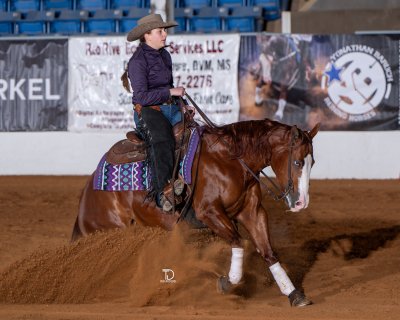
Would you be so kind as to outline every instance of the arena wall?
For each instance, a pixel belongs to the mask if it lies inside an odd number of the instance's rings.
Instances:
[[[16,132],[14,133],[0,133],[0,175],[88,175],[92,173],[103,154],[116,142],[124,138],[122,133],[115,134],[56,132]],[[361,132],[345,131],[322,131],[314,138],[314,150],[316,163],[312,171],[312,179],[398,179],[400,175],[400,150],[399,146],[400,136],[400,131],[365,131]]]

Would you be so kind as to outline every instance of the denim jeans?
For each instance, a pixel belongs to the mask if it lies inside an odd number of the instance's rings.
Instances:
[[[182,117],[180,109],[178,105],[161,105],[161,111],[171,124],[173,126],[182,120]],[[135,111],[134,114],[134,121],[136,125],[137,126],[138,126],[139,120],[138,115]]]

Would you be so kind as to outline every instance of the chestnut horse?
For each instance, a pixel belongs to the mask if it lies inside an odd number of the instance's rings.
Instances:
[[[275,174],[280,194],[275,197],[284,199],[292,212],[297,212],[307,207],[309,202],[309,180],[311,168],[314,162],[312,140],[318,131],[318,125],[308,132],[277,122],[266,119],[262,120],[245,121],[214,128],[206,127],[200,141],[195,158],[191,184],[187,189],[194,190],[191,204],[197,219],[230,244],[232,248],[231,266],[228,275],[220,277],[217,284],[220,292],[229,292],[242,278],[243,249],[236,223],[240,223],[248,232],[257,250],[265,261],[283,294],[288,296],[292,306],[303,306],[311,303],[300,290],[296,289],[275,256],[269,240],[267,213],[261,205],[262,195],[259,176],[263,168],[271,166]],[[179,210],[173,214],[167,214],[157,207],[153,201],[146,201],[146,191],[125,191],[113,192],[93,190],[93,174],[82,192],[79,207],[79,212],[75,223],[72,240],[96,231],[117,228],[124,228],[136,222],[146,226],[158,226],[170,231],[179,219]]]

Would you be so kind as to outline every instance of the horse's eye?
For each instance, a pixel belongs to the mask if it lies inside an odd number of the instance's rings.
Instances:
[[[294,162],[293,162],[296,167],[302,167],[303,165],[303,161],[298,160],[294,160]]]

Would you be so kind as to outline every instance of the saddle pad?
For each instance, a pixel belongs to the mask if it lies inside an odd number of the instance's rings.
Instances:
[[[123,164],[113,164],[109,163],[105,160],[106,156],[105,154],[101,159],[94,174],[93,185],[94,190],[111,191],[128,191],[151,190],[151,171],[146,161],[135,162]],[[191,171],[195,154],[200,140],[200,134],[198,129],[194,128],[192,130],[186,154],[180,164],[180,173],[183,177],[186,184],[191,184]]]

